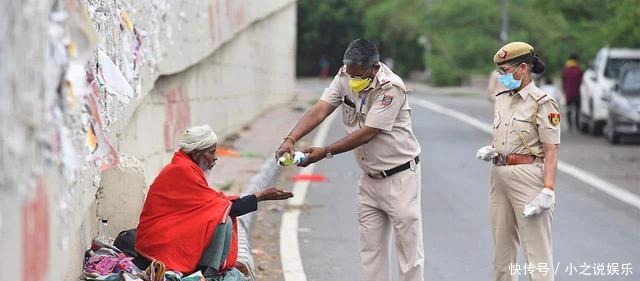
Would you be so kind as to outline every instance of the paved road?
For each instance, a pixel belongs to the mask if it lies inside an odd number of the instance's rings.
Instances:
[[[423,191],[422,195],[426,264],[425,279],[448,281],[491,280],[491,267],[492,243],[489,230],[488,201],[489,164],[474,159],[476,150],[489,142],[489,135],[464,123],[414,105],[414,130],[424,150],[421,158]],[[640,212],[593,189],[573,177],[560,173],[557,180],[558,187],[556,213],[554,219],[554,246],[558,280],[640,280]],[[356,180],[360,173],[351,154],[347,153],[319,163],[315,171],[328,177],[328,182],[311,184],[307,196],[307,203],[312,207],[300,216],[299,224],[300,253],[308,280],[359,280],[359,271],[357,250],[358,236],[355,208]],[[608,161],[622,158],[636,166],[640,159],[632,159],[639,146],[623,146],[609,151],[607,143],[575,136],[583,146],[572,150],[567,144],[563,145],[561,153],[568,153],[566,159],[585,157],[599,157],[599,153],[612,155]],[[488,122],[490,113],[487,102],[477,97],[461,96],[430,96],[417,93],[414,97],[428,100],[466,113]],[[631,263],[633,276],[594,276],[594,263],[607,265],[613,263]],[[334,122],[327,141],[334,141],[345,134],[339,122]],[[616,184],[632,190],[637,188],[638,180],[614,179]],[[570,163],[582,168],[594,170],[590,163]],[[610,165],[605,170],[617,170]],[[585,147],[590,151],[583,157]],[[573,140],[566,136],[562,141]],[[577,274],[590,266],[583,274]],[[528,280],[522,275],[519,280]],[[597,171],[606,175],[607,171]]]

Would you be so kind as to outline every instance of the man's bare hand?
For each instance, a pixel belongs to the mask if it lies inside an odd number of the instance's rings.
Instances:
[[[291,198],[294,196],[293,193],[285,191],[284,190],[273,187],[260,191],[254,194],[256,195],[258,201],[277,200],[283,200]]]
[[[319,161],[325,158],[326,156],[327,151],[322,147],[312,147],[304,149],[301,151],[307,155],[306,160],[297,166],[304,167],[305,167],[311,164]]]
[[[285,153],[290,153],[290,155],[293,155],[294,153],[294,144],[290,141],[287,139],[285,139],[281,144],[276,151],[275,155],[275,159],[277,160]]]

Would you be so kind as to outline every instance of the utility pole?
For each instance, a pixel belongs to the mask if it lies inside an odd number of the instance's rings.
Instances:
[[[424,51],[423,56],[423,61],[425,66],[424,73],[427,80],[429,79],[430,74],[429,63],[429,59],[431,51],[431,45],[427,36],[425,35],[421,35],[418,39],[418,43],[422,46]],[[432,0],[425,0],[425,5],[427,10],[431,9],[433,3]]]
[[[501,7],[501,15],[502,21],[500,35],[500,39],[504,45],[505,43],[506,45],[508,38],[509,27],[508,6],[508,0],[502,0]]]

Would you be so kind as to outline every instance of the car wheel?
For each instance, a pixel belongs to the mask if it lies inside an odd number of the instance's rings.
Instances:
[[[593,116],[593,109],[592,111],[593,105],[592,103],[589,99],[588,103],[589,101],[588,107],[590,110],[589,114],[582,112],[582,104],[580,104],[577,116],[579,116],[577,122],[579,131],[585,134],[589,134],[589,123]],[[583,100],[582,99],[581,103],[587,102]]]
[[[606,126],[604,131],[607,139],[609,143],[614,144],[619,144],[620,142],[620,134],[616,133],[615,128],[615,124],[614,120],[610,115],[607,120]]]
[[[586,120],[588,120],[588,117],[582,113],[580,113],[577,115],[581,117],[578,118],[577,126],[580,132],[585,133],[589,132],[588,131],[588,124]]]
[[[593,121],[593,126],[594,127],[590,128],[591,132],[591,134],[595,136],[602,135],[604,132],[604,128],[606,124],[606,121]]]
[[[606,133],[607,139],[611,144],[620,144],[620,139],[621,137],[619,133],[615,132],[615,130],[613,124],[609,123],[606,127],[607,127]]]
[[[590,111],[592,115],[588,123],[588,133],[593,136],[596,136],[602,134],[602,130],[604,126],[605,122],[599,121],[594,120],[593,115],[594,112],[593,103],[590,103]]]

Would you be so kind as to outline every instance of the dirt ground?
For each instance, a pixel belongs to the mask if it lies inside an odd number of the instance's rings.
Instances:
[[[261,202],[258,209],[254,223],[251,230],[251,238],[253,249],[253,256],[255,264],[255,271],[257,279],[261,281],[279,281],[284,280],[280,256],[279,232],[283,212],[287,207],[287,201],[268,201],[266,202]],[[294,168],[284,168],[276,184],[277,187],[290,191],[292,187],[292,182],[288,179],[299,170]]]

